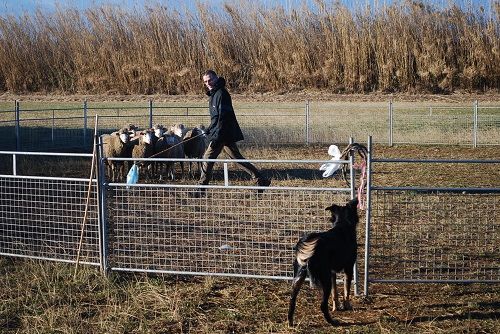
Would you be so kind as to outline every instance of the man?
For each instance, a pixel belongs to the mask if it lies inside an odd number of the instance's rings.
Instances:
[[[216,73],[212,70],[207,70],[203,76],[203,81],[207,89],[207,94],[209,97],[209,109],[211,120],[210,126],[207,128],[206,133],[209,144],[204,154],[204,159],[216,159],[223,150],[229,155],[231,159],[245,159],[241,154],[237,146],[237,142],[244,139],[242,132],[236,118],[232,104],[231,96],[225,87],[226,82],[223,77],[218,77]],[[272,181],[262,176],[261,172],[252,164],[248,162],[238,162],[246,172],[250,174],[255,181],[257,186],[269,186]],[[203,162],[201,176],[199,182],[202,185],[207,185],[212,177],[214,162]]]

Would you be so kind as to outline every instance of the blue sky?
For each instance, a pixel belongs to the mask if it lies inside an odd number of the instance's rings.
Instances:
[[[186,6],[193,9],[197,0],[106,0],[0,0],[0,15],[19,15],[25,12],[31,13],[37,7],[45,11],[54,11],[58,5],[63,7],[68,6],[83,9],[101,4],[111,4],[118,5],[122,7],[136,8],[142,8],[145,3],[153,4],[160,3],[165,6],[170,6],[183,10]],[[454,2],[465,6],[470,5],[475,7],[484,6],[485,10],[489,13],[490,7],[494,0],[460,0]],[[299,6],[304,0],[259,0],[269,5],[282,4],[285,8],[290,7]],[[343,0],[343,3],[350,6],[368,3],[372,5],[390,3],[392,0],[355,0],[351,1]],[[202,2],[216,5],[224,2],[224,0],[199,0]],[[431,0],[437,5],[442,5],[446,6],[451,1],[447,0]],[[305,0],[308,3],[313,3],[313,0]],[[335,0],[327,0],[332,2]]]

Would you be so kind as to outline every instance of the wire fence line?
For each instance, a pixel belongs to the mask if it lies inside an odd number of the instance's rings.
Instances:
[[[110,247],[110,265],[113,270],[132,270],[173,273],[178,272],[193,274],[289,279],[293,276],[291,263],[293,246],[305,231],[319,231],[329,228],[328,218],[324,208],[334,202],[343,203],[349,198],[349,190],[343,192],[269,189],[261,194],[245,189],[217,187],[209,189],[203,198],[194,200],[189,196],[196,189],[180,188],[154,188],[143,186],[130,188],[116,185],[111,187],[112,196],[109,205],[113,238]]]
[[[499,223],[500,219],[500,200],[498,194],[462,193],[449,193],[445,195],[433,192],[412,192],[401,190],[374,190],[372,194],[374,203],[381,204],[372,206],[372,216],[370,254],[370,282],[420,282],[424,281],[447,282],[500,281],[500,257],[498,253],[498,245],[500,241]]]
[[[500,186],[498,179],[493,180],[493,185],[482,187],[449,187],[436,185],[430,186],[383,186],[372,183],[373,170],[377,169],[377,165],[416,163],[450,167],[450,163],[478,166],[478,173],[485,164],[496,166],[491,170],[499,170],[500,160],[418,159],[378,159],[372,157],[372,143],[369,139],[368,148],[369,156],[368,160],[367,201],[368,206],[365,230],[365,243],[364,292],[368,295],[369,283],[403,282],[410,283],[491,282],[500,283],[500,254],[497,249],[500,239]]]
[[[88,180],[82,179],[38,177],[32,176],[28,177],[1,175],[0,180],[1,193],[0,198],[0,255],[25,257],[66,262],[75,262],[80,236],[82,217],[84,211]],[[100,264],[98,223],[97,216],[97,193],[94,186],[91,197],[88,220],[84,234],[84,240],[81,257],[81,263],[96,265]]]
[[[248,144],[286,144],[343,143],[349,137],[363,138],[368,135],[373,137],[374,142],[391,145],[398,144],[442,144],[479,146],[490,145],[500,145],[500,106],[480,106],[476,101],[467,106],[437,106],[427,107],[417,104],[411,107],[400,106],[390,100],[385,107],[348,107],[343,104],[323,106],[306,101],[304,104],[284,105],[241,106],[236,108],[238,118]],[[112,132],[128,123],[134,124],[140,128],[148,128],[156,124],[170,125],[176,123],[182,123],[189,127],[208,123],[207,107],[197,106],[178,106],[155,104],[151,101],[141,106],[118,106],[92,107],[85,101],[78,107],[24,109],[17,100],[12,110],[0,110],[0,128],[4,134],[4,139],[0,144],[0,149],[22,151],[74,150],[91,151],[95,115],[99,115],[99,134]]]
[[[207,187],[203,197],[192,196],[200,189],[194,184],[141,184],[109,183],[102,172],[104,160],[98,158],[100,174],[92,182],[89,205],[89,218],[83,236],[81,262],[99,266],[104,270],[288,279],[292,278],[293,247],[300,236],[307,232],[329,229],[328,213],[323,209],[333,203],[344,204],[355,192],[355,184],[344,188],[282,187],[275,185],[258,194],[259,187],[217,184]],[[409,159],[378,159],[371,157],[371,141],[369,141],[367,207],[360,211],[361,225],[358,229],[359,256],[358,265],[359,277],[363,278],[365,295],[369,293],[369,284],[376,282],[479,282],[500,283],[500,254],[497,249],[500,239],[500,188],[492,186],[479,188],[389,187],[372,184],[371,179],[376,165],[406,163]],[[26,257],[75,263],[89,179],[16,175],[14,167],[12,172],[0,176],[0,255]],[[500,165],[500,161],[460,160],[456,163]],[[0,151],[9,161],[18,155],[31,153]],[[448,163],[454,160],[411,160],[426,163]],[[81,158],[92,159],[90,154],[79,154]],[[343,161],[350,164],[353,173],[353,162]],[[42,155],[55,153],[36,153]]]

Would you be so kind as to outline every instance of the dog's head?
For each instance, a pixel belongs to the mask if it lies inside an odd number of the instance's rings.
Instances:
[[[357,211],[358,199],[354,198],[348,202],[345,206],[340,206],[333,204],[325,209],[326,210],[331,211],[332,216],[331,219],[332,225],[341,224],[347,224],[355,227],[359,221],[359,219]]]

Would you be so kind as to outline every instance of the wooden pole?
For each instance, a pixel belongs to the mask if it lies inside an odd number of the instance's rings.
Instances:
[[[74,277],[75,279],[78,269],[79,263],[81,250],[83,242],[84,234],[85,229],[88,215],[88,211],[92,186],[92,184],[96,162],[96,143],[98,123],[98,117],[96,114],[95,121],[94,133],[93,148],[93,152],[91,166],[90,176],[88,184],[87,196],[86,200],[85,209],[83,220],[81,228],[80,237],[77,253],[76,263],[75,268]]]

